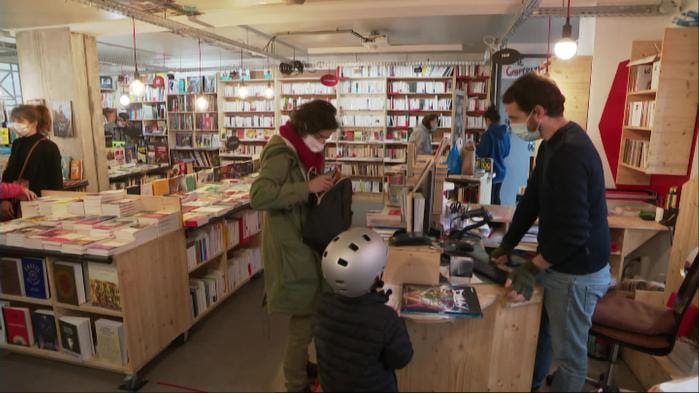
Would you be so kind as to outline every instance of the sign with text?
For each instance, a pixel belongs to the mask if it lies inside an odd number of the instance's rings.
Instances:
[[[546,59],[544,58],[523,58],[512,64],[503,66],[501,78],[504,79],[516,79],[528,73],[534,72],[539,73],[545,71]]]

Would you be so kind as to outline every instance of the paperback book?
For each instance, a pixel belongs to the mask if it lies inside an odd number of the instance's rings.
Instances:
[[[482,318],[482,314],[476,292],[474,288],[469,286],[452,286],[448,284],[444,284],[436,286],[432,286],[408,284],[403,285],[403,297],[401,311],[402,314],[416,314],[452,317]]]

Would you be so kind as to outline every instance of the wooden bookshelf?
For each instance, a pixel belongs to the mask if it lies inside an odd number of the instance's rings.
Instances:
[[[133,379],[137,379],[137,372],[191,326],[191,311],[186,290],[187,279],[184,230],[180,228],[143,244],[109,257],[64,255],[49,251],[0,246],[0,253],[9,257],[31,256],[45,258],[51,298],[47,299],[35,299],[22,296],[0,295],[0,299],[7,300],[14,304],[34,304],[41,308],[52,309],[56,318],[59,351],[54,351],[11,344],[0,344],[0,348],[17,353],[125,374]],[[123,365],[109,363],[100,359],[97,354],[89,360],[82,360],[61,351],[61,332],[58,328],[58,321],[62,316],[107,317],[123,321],[125,336],[125,349],[128,354],[128,363]],[[102,263],[112,265],[117,271],[121,310],[112,310],[86,303],[79,305],[64,304],[57,301],[53,271],[53,265],[59,261]],[[140,196],[146,211],[156,211],[165,210],[180,213],[180,200],[175,197],[162,197]],[[81,196],[85,193],[45,191],[45,195],[60,195]]]
[[[266,132],[262,130],[275,130],[278,124],[277,110],[278,84],[273,73],[271,79],[264,78],[264,71],[254,69],[251,73],[251,79],[244,80],[238,79],[221,79],[220,74],[218,79],[219,85],[219,119],[221,140],[220,157],[226,161],[237,161],[252,158],[252,154],[245,154],[251,151],[261,150],[260,141],[256,138],[260,132],[270,137],[277,132]],[[242,126],[238,127],[228,123],[227,119],[247,118],[256,116],[271,118],[273,123],[268,127],[253,126],[249,127]],[[229,151],[225,146],[225,139],[235,134],[239,139],[239,148],[234,152]],[[243,98],[237,96],[237,89],[242,86],[246,86],[249,90],[249,95]],[[266,97],[264,93],[267,87],[273,88],[274,94],[271,98]],[[260,130],[255,134],[255,138],[250,137],[248,130]],[[257,107],[260,103],[264,103],[265,107]],[[250,109],[245,110],[245,105],[250,105]],[[253,104],[257,104],[255,108],[251,108]]]
[[[658,62],[659,70],[655,66],[653,72],[657,74],[657,86],[640,86],[639,90],[627,91],[616,181],[618,184],[637,185],[650,185],[651,175],[687,175],[697,112],[698,96],[698,86],[696,49],[699,44],[697,27],[690,28],[666,28],[662,41],[636,41],[632,43],[629,67],[629,89],[636,85],[635,75],[641,67],[646,68]],[[645,168],[624,161],[626,140],[640,140],[647,141],[647,156]],[[654,112],[648,121],[649,126],[630,126],[633,122],[630,107],[638,102],[654,102]]]
[[[221,162],[218,154],[219,148],[222,143],[219,136],[220,116],[220,103],[217,98],[218,85],[215,92],[177,93],[170,91],[167,96],[166,103],[166,119],[169,131],[168,136],[168,142],[171,163],[178,161],[192,162],[195,166],[203,168],[215,166]],[[196,110],[195,101],[200,96],[206,97],[209,103],[207,110],[203,111]],[[187,146],[181,145],[179,140],[185,140],[187,134],[189,134],[191,145]],[[197,142],[201,137],[209,140],[203,145]],[[217,141],[219,146],[210,147],[207,143],[216,143]],[[207,122],[211,122],[211,128],[205,128]],[[216,138],[212,134],[218,136],[218,142]]]

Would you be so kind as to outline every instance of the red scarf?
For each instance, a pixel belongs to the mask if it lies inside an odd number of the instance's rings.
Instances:
[[[324,164],[324,153],[313,153],[307,146],[295,130],[289,120],[286,124],[280,127],[280,135],[291,143],[295,149],[301,161],[306,168],[307,171],[314,168],[318,174],[322,173],[322,169]]]

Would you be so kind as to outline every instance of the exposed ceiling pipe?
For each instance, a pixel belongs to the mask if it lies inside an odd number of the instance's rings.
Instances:
[[[532,14],[539,6],[540,0],[527,0],[520,8],[519,12],[516,15],[510,25],[500,37],[497,41],[497,43],[501,49],[506,46],[509,40],[516,31]]]
[[[115,0],[72,0],[77,2],[110,12],[116,13],[167,29],[173,33],[195,39],[199,39],[203,42],[226,49],[243,50],[259,56],[272,58],[281,61],[291,61],[290,59],[272,52],[268,52],[264,50],[227,37],[216,34],[178,22],[148,13],[141,11],[136,8],[125,5]]]
[[[673,12],[678,7],[672,0],[662,0],[656,4],[618,5],[601,6],[579,7],[571,7],[570,16],[587,17],[620,17],[643,16],[654,16],[665,15]],[[567,11],[565,7],[541,7],[533,12],[532,16],[566,16]]]
[[[345,34],[345,33],[353,35],[358,38],[364,42],[370,42],[375,39],[371,37],[366,37],[352,29],[342,29],[338,28],[334,30],[327,30],[305,31],[294,31],[282,32],[274,34],[272,38],[275,39],[280,36],[306,35],[316,35],[339,34]]]
[[[281,40],[275,38],[274,40],[275,44],[280,44],[292,49],[298,53],[300,53],[305,56],[307,53],[306,49],[298,47]],[[267,34],[248,25],[240,25],[239,27],[243,28],[251,32],[268,40],[271,40],[274,36]]]

